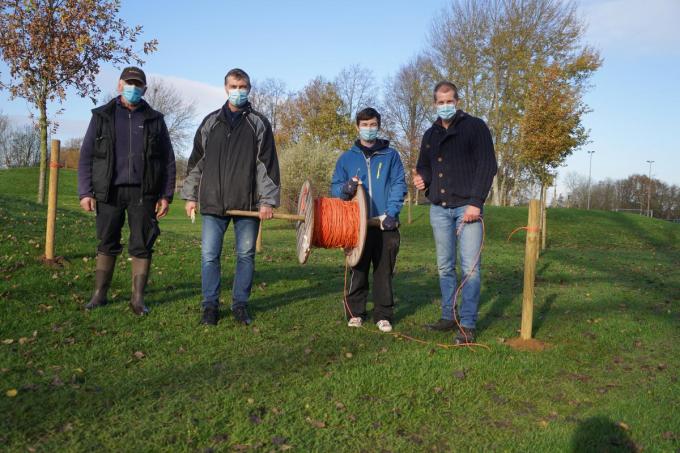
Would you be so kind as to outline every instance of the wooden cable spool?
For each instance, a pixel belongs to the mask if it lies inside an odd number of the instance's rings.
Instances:
[[[314,233],[315,217],[313,190],[310,182],[306,180],[300,191],[297,207],[297,214],[286,214],[274,213],[273,218],[296,221],[296,248],[298,260],[301,264],[307,263],[314,241]],[[358,185],[356,194],[348,203],[356,203],[359,213],[357,237],[357,243],[343,248],[349,266],[355,266],[359,261],[363,252],[366,237],[367,227],[380,227],[380,220],[376,218],[368,219],[368,209],[365,191],[361,185]],[[236,216],[259,217],[259,213],[251,211],[227,210],[226,215]]]

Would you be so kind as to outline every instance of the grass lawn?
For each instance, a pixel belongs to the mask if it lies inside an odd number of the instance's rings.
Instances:
[[[264,224],[264,251],[257,256],[255,283],[250,306],[256,322],[248,328],[235,325],[227,310],[234,266],[232,230],[227,233],[223,266],[223,319],[216,328],[200,327],[200,221],[193,225],[183,216],[183,203],[178,199],[161,225],[147,299],[152,314],[136,319],[126,306],[130,293],[130,262],[119,259],[112,288],[113,304],[91,312],[83,311],[93,285],[95,245],[94,217],[78,210],[74,171],[61,171],[56,252],[67,260],[63,268],[47,268],[38,260],[44,249],[45,208],[35,204],[37,171],[0,170],[0,448],[9,451],[280,451],[598,451],[678,451],[680,443],[680,225],[628,214],[566,209],[549,209],[549,247],[538,261],[534,329],[535,337],[553,346],[544,352],[519,352],[505,345],[505,340],[519,335],[525,234],[518,233],[507,243],[508,232],[526,223],[526,208],[488,208],[478,340],[490,349],[443,349],[379,333],[373,325],[359,330],[346,328],[341,305],[344,267],[339,250],[314,250],[306,266],[296,264],[294,228],[290,223],[275,221]],[[434,343],[452,341],[452,335],[427,332],[422,324],[438,319],[438,280],[427,206],[414,207],[414,224],[401,227],[402,240],[395,279],[396,331]]]

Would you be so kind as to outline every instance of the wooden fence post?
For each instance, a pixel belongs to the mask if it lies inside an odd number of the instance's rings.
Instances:
[[[59,164],[60,144],[59,140],[53,139],[51,142],[51,155],[49,168],[50,168],[47,217],[45,253],[45,257],[46,261],[53,261],[55,257],[54,254],[54,246],[57,200],[58,178]]]
[[[532,336],[534,287],[537,253],[539,242],[540,201],[535,199],[530,201],[528,219],[525,251],[524,274],[524,285],[522,307],[521,332],[520,336],[522,340],[529,340]]]
[[[262,232],[263,234],[262,225],[263,221],[261,220],[259,224],[258,235],[257,234],[256,247],[256,253],[260,253],[262,250]]]

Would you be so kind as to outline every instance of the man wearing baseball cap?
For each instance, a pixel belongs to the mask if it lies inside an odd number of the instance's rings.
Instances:
[[[175,183],[175,157],[163,114],[153,109],[142,98],[146,90],[146,75],[139,67],[127,67],[122,71],[117,88],[119,95],[106,104],[92,110],[92,117],[81,147],[78,174],[78,189],[81,207],[86,211],[96,211],[96,231],[98,240],[94,292],[86,308],[93,309],[107,304],[106,295],[112,280],[116,258],[122,252],[121,231],[127,214],[129,229],[128,251],[132,259],[132,293],[129,307],[138,316],[149,312],[144,303],[144,292],[148,278],[154,242],[160,233],[157,219],[164,217],[173,198]]]

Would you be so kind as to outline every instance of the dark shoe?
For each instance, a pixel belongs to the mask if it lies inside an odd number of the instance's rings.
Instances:
[[[204,325],[217,325],[219,318],[219,310],[215,308],[204,308],[203,313],[200,323]]]
[[[116,257],[98,254],[96,258],[95,287],[91,300],[84,307],[89,310],[106,305],[108,302],[107,297],[107,293],[110,287],[116,261]]]
[[[456,324],[453,320],[439,319],[436,323],[430,324],[425,325],[429,330],[440,331],[452,331],[456,328]]]
[[[144,303],[144,294],[148,278],[151,259],[132,257],[132,293],[129,306],[135,315],[142,316],[150,312]]]
[[[252,321],[245,306],[241,306],[236,308],[232,310],[235,320],[239,323],[246,325],[251,325]]]
[[[461,345],[470,344],[475,342],[475,329],[468,328],[463,326],[461,326],[455,338],[454,343],[457,345]]]

